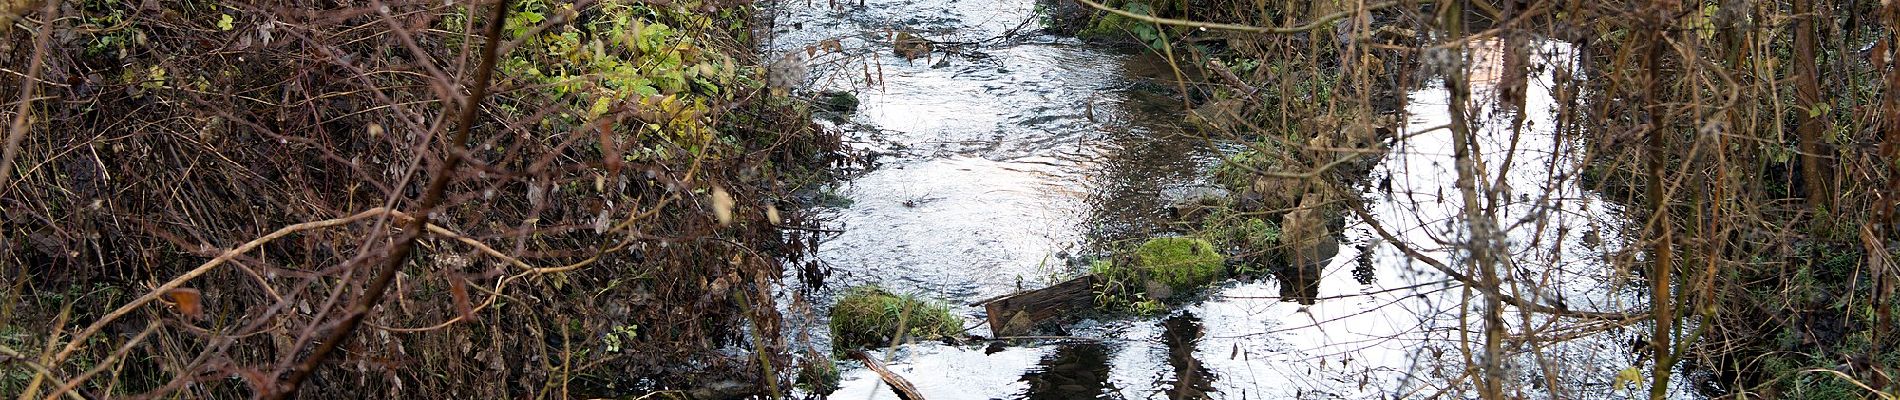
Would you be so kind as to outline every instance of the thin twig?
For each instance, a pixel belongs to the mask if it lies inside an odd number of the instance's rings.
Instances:
[[[3,362],[15,362],[23,364],[37,373],[50,377],[53,376],[53,372],[43,365],[31,361],[15,350],[4,345],[0,345],[0,354],[9,358]],[[85,400],[85,398],[74,392],[66,392],[66,396],[75,400]]]
[[[126,342],[115,352],[92,368],[78,376],[65,382],[57,389],[45,397],[48,400],[55,398],[62,394],[75,394],[72,390],[106,369],[113,366],[128,353],[133,349],[144,342],[145,338],[158,329],[162,324],[157,320],[150,321],[147,327],[138,334]]]

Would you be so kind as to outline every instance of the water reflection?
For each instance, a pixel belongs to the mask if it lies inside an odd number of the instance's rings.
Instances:
[[[1021,381],[1030,386],[1021,398],[1031,400],[1055,400],[1100,398],[1109,392],[1109,347],[1099,343],[1086,343],[1061,346],[1040,361],[1038,368],[1022,376]]]
[[[1096,107],[1116,112],[1100,119],[1103,133],[1093,141],[1102,151],[1091,160],[1095,168],[1091,172],[1087,237],[1097,250],[1129,245],[1131,241],[1146,239],[1169,229],[1164,201],[1171,197],[1168,192],[1179,192],[1202,186],[1203,167],[1213,162],[1218,155],[1205,140],[1186,131],[1179,125],[1180,101],[1169,94],[1157,91],[1158,87],[1144,87],[1106,95]],[[1152,55],[1123,60],[1124,66],[1159,62]],[[1136,80],[1159,81],[1172,77],[1159,75],[1132,75]],[[1126,67],[1130,71],[1158,72],[1140,68]]]
[[[1214,374],[1203,365],[1195,355],[1203,333],[1201,320],[1190,313],[1183,313],[1163,320],[1164,331],[1163,336],[1169,355],[1169,363],[1174,372],[1174,378],[1165,386],[1171,386],[1167,396],[1171,400],[1208,399],[1213,389]]]
[[[1279,293],[1282,301],[1293,302],[1303,305],[1312,305],[1316,304],[1322,278],[1323,271],[1309,270],[1298,268],[1286,268],[1275,271],[1273,275],[1279,282]]]
[[[867,47],[873,65],[844,64],[845,77],[876,73],[878,86],[861,92],[863,107],[851,120],[858,145],[887,150],[880,167],[835,189],[854,204],[826,210],[839,233],[821,246],[820,256],[839,270],[838,286],[872,283],[961,304],[1043,284],[1046,277],[1071,273],[1059,260],[1083,247],[1114,245],[1162,233],[1162,194],[1196,184],[1214,155],[1206,139],[1183,135],[1171,74],[1143,70],[1164,63],[1045,37],[1030,43],[984,47],[985,59],[951,57],[947,68],[907,63],[891,56],[885,38],[891,25],[929,33],[946,27],[973,42],[1034,17],[1029,2],[985,0],[870,0],[866,7],[834,11],[820,2],[784,5],[778,52],[838,36],[851,48]],[[1459,288],[1370,231],[1366,221],[1351,220],[1334,235],[1343,254],[1304,267],[1273,272],[1276,279],[1225,285],[1168,319],[1130,318],[1077,324],[1069,334],[1103,340],[1099,343],[1030,345],[987,354],[982,348],[929,344],[905,346],[890,357],[891,367],[936,400],[1136,398],[1141,399],[1413,398],[1435,394],[1463,372],[1456,334],[1465,311]],[[1519,135],[1488,118],[1479,133],[1486,160],[1498,161],[1485,172],[1508,191],[1499,222],[1506,224],[1524,298],[1564,299],[1572,309],[1622,310],[1641,298],[1623,287],[1602,259],[1622,246],[1620,210],[1573,184],[1572,144],[1550,131],[1555,117],[1546,70],[1527,88],[1529,129]],[[1400,97],[1410,103],[1392,153],[1384,157],[1364,195],[1373,216],[1401,242],[1436,258],[1455,261],[1458,239],[1452,165],[1442,88],[1425,88]],[[1631,354],[1600,335],[1525,351],[1550,357],[1514,357],[1512,368],[1564,377],[1557,388],[1531,388],[1526,397],[1605,396],[1603,382],[1635,361]],[[847,367],[838,399],[895,399],[867,370]],[[824,321],[790,320],[823,335]]]

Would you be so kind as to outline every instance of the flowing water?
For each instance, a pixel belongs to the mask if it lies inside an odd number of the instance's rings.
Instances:
[[[845,200],[819,210],[837,233],[820,245],[820,258],[836,271],[811,303],[813,312],[792,310],[788,322],[813,334],[809,344],[825,349],[823,312],[840,288],[868,284],[947,301],[974,326],[984,318],[976,301],[1048,284],[1078,273],[1080,260],[1102,248],[1164,232],[1164,199],[1200,189],[1224,150],[1181,127],[1182,103],[1171,95],[1173,74],[1157,56],[1120,52],[1036,32],[1038,13],[1030,0],[865,0],[859,3],[780,2],[772,53],[815,51],[808,87],[857,89],[863,106],[839,125],[858,149],[876,155],[876,164],[827,190]],[[1216,398],[1429,398],[1462,375],[1461,332],[1464,288],[1385,241],[1364,221],[1348,217],[1340,253],[1317,281],[1286,290],[1274,279],[1227,282],[1161,316],[1086,319],[1066,326],[1069,338],[994,347],[917,342],[892,350],[887,362],[931,399]],[[1576,145],[1553,134],[1552,72],[1573,58],[1565,44],[1541,44],[1544,66],[1527,93],[1526,128],[1514,134],[1507,114],[1487,111],[1479,138],[1491,180],[1502,174],[1498,223],[1508,234],[1510,289],[1517,296],[1578,310],[1617,311],[1640,309],[1645,297],[1609,260],[1633,257],[1619,233],[1628,225],[1619,206],[1577,185]],[[1444,89],[1427,88],[1410,93],[1402,126],[1362,194],[1377,222],[1404,244],[1452,265],[1464,226],[1456,193]],[[1641,325],[1599,329],[1562,320],[1538,334],[1575,339],[1513,341],[1509,389],[1531,397],[1596,398],[1624,396],[1611,387],[1618,370],[1644,365],[1630,345],[1648,330]],[[895,399],[868,369],[847,365],[838,399]],[[892,30],[913,32],[939,42],[968,43],[911,61],[892,53]],[[1512,313],[1512,326],[1546,326],[1552,320]],[[1486,78],[1477,75],[1478,98],[1489,98]]]

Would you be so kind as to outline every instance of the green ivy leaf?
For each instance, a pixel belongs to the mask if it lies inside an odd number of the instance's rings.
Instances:
[[[652,86],[645,84],[639,84],[632,86],[632,91],[644,97],[649,96],[655,96],[659,94],[659,90]]]

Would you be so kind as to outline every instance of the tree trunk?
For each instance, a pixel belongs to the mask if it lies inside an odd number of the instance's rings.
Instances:
[[[1816,51],[1818,44],[1815,29],[1816,12],[1811,0],[1792,0],[1792,6],[1796,17],[1793,68],[1796,87],[1798,145],[1805,196],[1810,207],[1817,210],[1825,208],[1831,210],[1832,198],[1827,181],[1829,159],[1824,137],[1831,131],[1826,103],[1821,99]]]
[[[1666,93],[1663,83],[1666,79],[1661,63],[1666,54],[1665,34],[1673,25],[1665,16],[1672,15],[1681,4],[1667,0],[1655,0],[1650,3],[1650,13],[1655,19],[1649,24],[1646,43],[1648,50],[1641,60],[1645,76],[1643,98],[1649,129],[1645,151],[1648,173],[1646,185],[1651,225],[1645,239],[1651,246],[1652,263],[1648,275],[1651,291],[1653,326],[1650,345],[1654,361],[1649,395],[1652,400],[1665,399],[1674,360],[1671,344],[1674,318],[1671,290],[1673,271],[1673,226],[1665,186],[1670,160],[1669,152],[1672,132],[1670,111],[1663,98]]]

